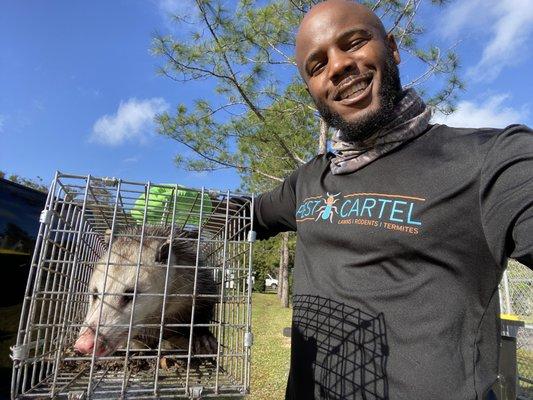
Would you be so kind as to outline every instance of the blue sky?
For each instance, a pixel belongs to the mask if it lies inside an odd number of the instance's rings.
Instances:
[[[149,54],[153,32],[174,30],[167,13],[191,8],[191,0],[112,0],[74,1],[61,0],[39,1],[2,0],[0,11],[0,170],[32,178],[40,176],[48,183],[55,170],[74,173],[121,177],[130,180],[175,183],[196,187],[234,189],[239,186],[239,178],[234,172],[194,173],[178,169],[173,163],[174,155],[187,151],[175,142],[157,135],[152,120],[156,113],[172,109],[179,103],[190,103],[197,97],[211,96],[213,92],[209,84],[178,84],[156,74],[156,68],[163,61]],[[533,105],[530,94],[533,84],[531,65],[533,50],[533,0],[457,0],[438,12],[423,3],[421,22],[428,28],[427,40],[435,41],[445,47],[454,47],[461,57],[461,75],[467,84],[467,90],[461,94],[457,112],[446,119],[438,114],[433,120],[455,126],[502,126],[518,122],[533,126]],[[401,68],[404,79],[414,74],[407,59]]]

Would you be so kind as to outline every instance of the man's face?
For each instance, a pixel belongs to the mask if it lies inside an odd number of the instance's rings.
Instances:
[[[400,61],[399,54],[392,36],[386,36],[373,15],[367,10],[348,2],[333,1],[322,3],[305,18],[298,33],[296,59],[301,74],[322,116],[330,126],[341,129],[345,140],[360,140],[365,138],[390,120],[392,108],[401,90],[397,65]]]

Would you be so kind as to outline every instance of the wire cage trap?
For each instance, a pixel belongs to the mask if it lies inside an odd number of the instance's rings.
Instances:
[[[253,198],[226,192],[187,189],[176,185],[131,182],[118,179],[71,175],[58,172],[51,184],[32,261],[16,344],[12,348],[13,368],[11,398],[189,398],[241,396],[249,391],[251,331],[251,258],[253,237]]]

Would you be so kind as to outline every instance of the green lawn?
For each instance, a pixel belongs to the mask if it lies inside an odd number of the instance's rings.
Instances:
[[[252,350],[251,393],[246,400],[278,400],[284,397],[289,367],[290,347],[290,338],[284,337],[282,331],[284,327],[289,327],[291,323],[291,310],[281,307],[280,301],[275,293],[267,294],[254,293],[252,300],[252,326],[254,337],[254,342]]]
[[[517,364],[518,374],[529,380],[533,380],[533,351],[524,349],[517,349]],[[525,381],[521,380],[519,383],[519,385],[524,395],[527,393],[533,399],[533,384],[529,383]]]

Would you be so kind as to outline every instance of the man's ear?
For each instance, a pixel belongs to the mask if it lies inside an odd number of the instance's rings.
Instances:
[[[394,62],[398,65],[401,61],[399,49],[396,43],[396,42],[395,38],[392,33],[389,33],[386,37],[386,43],[393,56]]]

